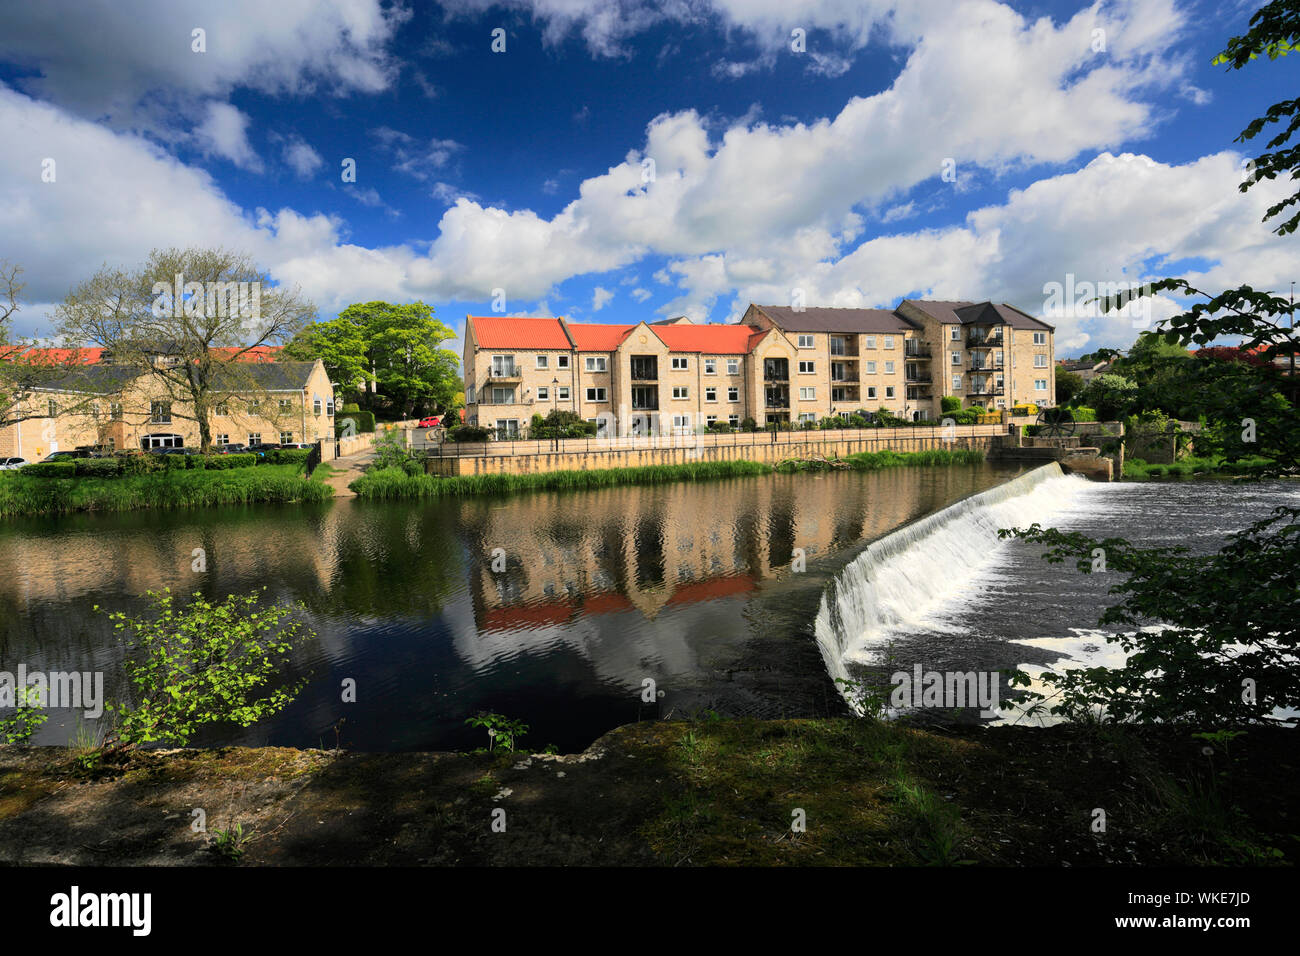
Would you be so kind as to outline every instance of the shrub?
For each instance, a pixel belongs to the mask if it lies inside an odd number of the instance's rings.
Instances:
[[[852,414],[849,419],[849,424],[853,427],[858,428],[862,428],[868,425],[867,419],[862,414]]]
[[[741,430],[744,432],[755,432],[757,429],[755,418],[746,416],[741,422]]]
[[[449,429],[447,435],[448,440],[459,443],[472,442],[484,442],[488,440],[489,429],[483,426],[471,425],[461,425]]]
[[[1078,406],[1073,409],[1075,422],[1094,422],[1098,421],[1096,409],[1086,406]]]
[[[360,412],[360,406],[356,403],[345,403],[340,410],[343,413],[349,413]]]
[[[367,411],[349,411],[336,414],[335,421],[336,437],[341,436],[346,428],[346,422],[353,422],[357,434],[375,432],[375,417],[373,412]]]
[[[1149,477],[1160,477],[1164,475],[1166,470],[1166,466],[1157,464],[1147,466],[1146,473]]]
[[[1012,414],[1018,416],[1037,415],[1039,409],[1037,405],[1033,403],[1024,403],[1022,404],[1013,405],[1011,410]]]
[[[122,473],[122,459],[116,458],[99,458],[97,459],[79,459],[74,462],[74,470],[77,477],[116,477]]]
[[[21,474],[35,477],[54,478],[71,478],[75,476],[75,461],[57,462],[47,462],[35,463],[24,466],[19,470]]]
[[[708,431],[719,434],[729,434],[733,433],[733,429],[728,421],[719,420],[708,425]]]
[[[960,411],[962,407],[962,401],[960,397],[947,395],[941,397],[941,411],[945,414]]]
[[[304,464],[312,453],[312,449],[271,449],[266,452],[265,462],[269,464]],[[211,456],[215,458],[228,457],[241,457],[233,455],[231,456]],[[250,455],[255,461],[257,455]]]
[[[237,453],[224,455],[218,454],[204,456],[204,466],[206,470],[228,470],[254,466],[258,460],[258,456],[254,453]]]

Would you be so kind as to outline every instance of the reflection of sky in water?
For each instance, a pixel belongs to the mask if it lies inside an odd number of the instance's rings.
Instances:
[[[863,541],[997,482],[1005,473],[986,466],[807,476],[783,476],[495,499],[385,504],[339,501],[328,507],[247,508],[12,521],[0,525],[0,667],[21,660],[41,669],[103,669],[110,691],[121,682],[121,652],[96,604],[110,610],[139,610],[146,589],[200,590],[213,599],[263,586],[276,601],[303,601],[320,640],[297,651],[295,667],[310,680],[305,693],[280,717],[244,732],[195,742],[332,746],[336,721],[345,716],[342,743],[355,749],[429,749],[480,745],[463,720],[481,709],[504,713],[533,725],[530,744],[580,748],[618,723],[707,707],[725,712],[798,715],[838,706],[809,634],[820,586]],[[76,722],[55,712],[36,742],[65,743]],[[650,676],[666,693],[659,706],[640,704],[641,682]],[[357,704],[340,703],[341,683],[347,677],[357,681]],[[196,546],[209,555],[206,576],[189,570]],[[807,553],[808,574],[788,572],[796,548]],[[494,548],[504,549],[505,571],[491,570]]]

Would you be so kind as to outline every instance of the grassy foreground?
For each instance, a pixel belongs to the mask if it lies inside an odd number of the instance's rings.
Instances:
[[[1245,476],[1260,473],[1273,464],[1271,459],[1259,457],[1226,463],[1222,458],[1189,456],[1170,464],[1151,464],[1139,458],[1128,458],[1124,461],[1123,478],[1141,480],[1169,478],[1178,479],[1207,476],[1218,477]]]
[[[389,468],[370,472],[353,481],[349,487],[361,498],[377,499],[425,498],[487,494],[503,494],[534,491],[578,490],[623,485],[703,480],[792,472],[830,467],[829,463],[815,462],[807,463],[785,462],[775,467],[748,460],[730,460],[638,467],[563,471],[521,474],[491,474],[444,477],[424,474],[411,475],[399,468]],[[855,470],[874,470],[889,467],[978,463],[984,460],[983,452],[962,450],[932,450],[919,452],[886,451],[853,455],[839,460]]]
[[[334,491],[315,476],[306,479],[301,465],[288,464],[222,471],[171,470],[149,474],[111,478],[47,478],[0,471],[0,516],[49,515],[83,511],[124,511],[144,509],[166,509],[260,503],[316,502],[331,499]]]
[[[1262,727],[1210,752],[1185,728],[1010,727],[933,730],[852,718],[773,721],[700,717],[691,721],[651,721],[619,727],[578,755],[514,753],[369,753],[271,748],[142,752],[92,771],[79,768],[75,749],[0,747],[0,864],[184,865],[238,862],[247,865],[1013,865],[1292,864],[1300,857],[1297,759],[1291,729]],[[221,813],[209,815],[209,834],[193,833],[189,824],[196,791]],[[242,832],[239,846],[221,845],[213,830]],[[505,832],[492,832],[497,812],[505,811]],[[1098,807],[1106,812],[1105,832],[1095,829]]]

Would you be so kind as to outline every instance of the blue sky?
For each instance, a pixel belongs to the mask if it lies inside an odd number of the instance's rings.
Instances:
[[[1176,312],[1178,302],[1157,299],[1140,318],[1045,312],[1047,283],[1141,281],[1176,270],[1212,289],[1243,283],[1282,290],[1300,276],[1291,247],[1258,221],[1277,188],[1236,192],[1244,148],[1231,142],[1247,121],[1294,90],[1295,57],[1230,73],[1209,63],[1231,35],[1244,32],[1253,7],[1194,2],[1018,3],[849,0],[513,0],[404,5],[363,0],[85,5],[56,0],[0,12],[0,125],[18,134],[0,162],[0,258],[22,265],[27,286],[18,331],[45,335],[50,311],[70,285],[104,263],[135,265],[155,246],[227,244],[251,251],[278,281],[299,284],[327,318],[352,301],[424,299],[457,331],[466,313],[492,312],[493,289],[503,289],[510,314],[564,314],[580,321],[630,322],[687,313],[698,321],[736,321],[748,301],[849,306],[890,306],[905,296],[1006,300],[1059,326],[1058,354],[1129,343],[1140,325]],[[356,159],[357,183],[340,181],[342,159]],[[41,161],[57,160],[57,182],[40,181]],[[192,28],[204,28],[205,52],[192,50]],[[491,50],[494,29],[505,30],[505,52]],[[643,182],[644,159],[655,160],[655,180]]]

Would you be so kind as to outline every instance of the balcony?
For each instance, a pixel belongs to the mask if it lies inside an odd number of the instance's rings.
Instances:
[[[917,344],[913,344],[914,340],[905,340],[904,356],[906,360],[910,361],[914,360],[923,361],[928,360],[932,358],[932,351],[929,345],[923,343]]]
[[[967,397],[983,397],[1000,396],[1005,394],[1005,388],[1001,385],[993,385],[989,386],[972,387],[965,392]]]
[[[766,359],[764,362],[764,381],[769,382],[788,382],[789,378],[789,362],[785,359]]]
[[[657,357],[651,356],[633,356],[630,362],[630,379],[634,382],[642,381],[647,382],[657,381]]]
[[[974,360],[969,363],[968,368],[969,373],[976,374],[998,372],[1003,371],[1005,367],[1003,363],[987,361],[982,361]]]
[[[1003,336],[1001,332],[990,334],[972,334],[967,337],[967,348],[974,349],[978,349],[999,348],[1003,346]]]
[[[522,380],[522,367],[510,362],[493,362],[488,368],[485,382],[518,382]]]

